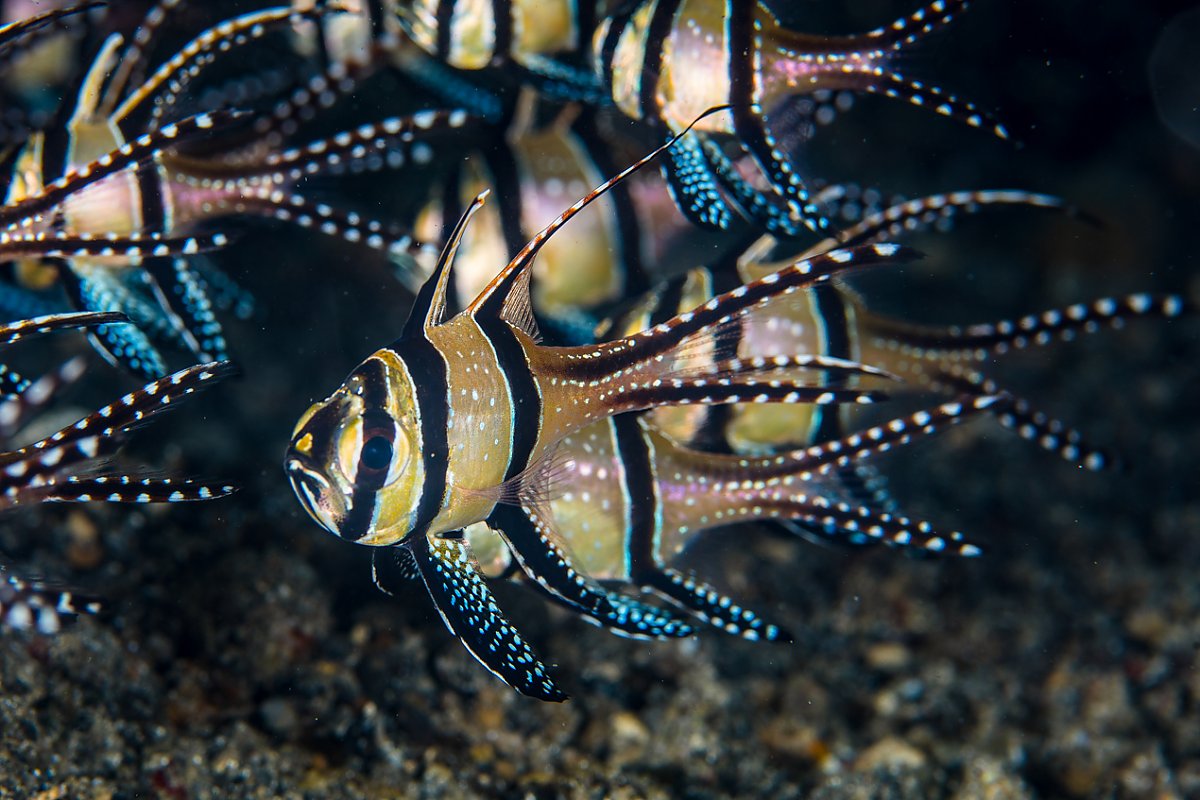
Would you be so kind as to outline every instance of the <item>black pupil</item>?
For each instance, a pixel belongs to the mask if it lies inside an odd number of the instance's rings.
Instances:
[[[388,467],[392,453],[392,443],[382,435],[377,435],[368,439],[363,445],[360,458],[363,465],[372,470],[382,470]]]

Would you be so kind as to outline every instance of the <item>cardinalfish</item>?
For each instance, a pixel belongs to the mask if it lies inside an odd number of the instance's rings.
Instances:
[[[823,231],[830,227],[788,152],[792,147],[776,129],[783,126],[783,112],[800,100],[849,93],[877,94],[899,99],[1007,138],[1007,131],[984,111],[938,87],[906,76],[900,67],[908,55],[967,8],[967,0],[938,0],[881,28],[853,36],[815,36],[783,26],[765,3],[728,0],[644,0],[628,3],[611,16],[598,17],[594,3],[571,0],[485,0],[476,4],[458,0],[420,0],[400,5],[400,18],[411,39],[429,55],[461,71],[515,65],[542,91],[593,103],[603,100],[670,136],[678,133],[710,107],[730,106],[731,115],[708,118],[672,152],[664,168],[680,208],[698,226],[725,229],[744,216],[770,233],[792,236],[809,229]],[[720,138],[731,139],[755,164],[770,187],[764,192],[722,150]],[[592,74],[579,74],[580,63]]]
[[[990,407],[1002,424],[1042,447],[1088,469],[1099,470],[1111,465],[1113,456],[1085,442],[1080,432],[1004,389],[987,372],[988,363],[1018,350],[1069,340],[1107,327],[1118,328],[1134,318],[1170,319],[1198,311],[1184,296],[1139,294],[1103,299],[998,322],[965,326],[922,326],[870,311],[863,298],[839,281],[771,302],[737,331],[735,349],[744,356],[761,352],[805,352],[870,364],[904,380],[910,390],[988,396],[1004,393],[1011,401]],[[840,437],[849,424],[845,413],[827,413],[813,406],[737,406],[715,409],[661,409],[653,412],[656,423],[681,440],[741,453],[759,453]],[[691,270],[633,302],[625,313],[600,326],[600,336],[620,336],[705,303],[710,297],[742,282],[770,274],[782,265],[765,257],[776,243],[768,236],[712,266]],[[1004,205],[1047,208],[1076,213],[1054,197],[1015,191],[979,191],[942,194],[902,202],[875,213],[801,254],[801,258],[834,247],[895,238],[942,223],[956,215]]]
[[[235,133],[243,114],[220,110],[166,121],[192,82],[216,56],[315,14],[334,13],[331,7],[307,12],[275,7],[229,19],[201,33],[132,90],[126,92],[126,81],[138,71],[149,37],[135,35],[127,46],[119,35],[110,36],[86,74],[67,124],[62,176],[50,182],[50,133],[35,133],[16,157],[5,205],[0,208],[0,254],[24,258],[18,271],[26,285],[38,286],[60,277],[76,307],[92,310],[120,309],[139,325],[101,326],[93,331],[104,353],[136,374],[149,377],[164,373],[163,360],[144,329],[182,345],[201,361],[225,358],[226,342],[212,308],[208,282],[187,257],[227,243],[224,233],[195,234],[196,228],[233,215],[263,216],[306,227],[413,262],[425,257],[426,249],[393,226],[305,198],[294,187],[313,176],[360,167],[378,169],[401,160],[416,140],[438,130],[461,127],[467,116],[451,112],[426,112],[363,126],[293,148],[267,152],[245,145],[240,157],[201,157],[182,154],[179,146],[197,139]],[[66,269],[47,268],[45,257],[62,258]],[[143,24],[152,30],[159,18],[152,13]]]
[[[231,494],[235,487],[196,480],[142,475],[114,470],[110,463],[132,433],[178,405],[183,399],[229,375],[233,369],[227,361],[194,366],[150,383],[70,425],[25,447],[0,452],[0,510],[21,506],[58,502],[171,503],[213,499]],[[49,584],[8,573],[0,575],[0,626],[56,633],[65,618],[81,613],[95,613],[98,601]],[[0,406],[0,423],[9,431],[52,398],[55,390],[79,377],[80,364],[71,360],[61,369],[35,381],[25,381],[6,368],[2,368],[4,402]],[[0,346],[28,337],[73,328],[126,324],[122,315],[109,312],[59,314],[0,325]]]
[[[399,546],[409,553],[446,625],[485,666],[525,693],[556,700],[562,694],[516,629],[502,616],[461,531],[481,521],[503,527],[495,514],[512,503],[544,494],[553,482],[555,449],[564,438],[606,418],[666,405],[717,405],[738,402],[818,403],[869,402],[879,399],[881,393],[828,386],[808,379],[815,365],[807,358],[784,353],[768,361],[710,357],[727,332],[766,301],[826,282],[835,274],[912,258],[915,253],[896,244],[838,249],[789,266],[711,300],[703,306],[621,340],[564,348],[538,344],[530,306],[530,267],[544,244],[574,216],[613,184],[627,178],[669,145],[640,160],[572,206],[528,243],[461,313],[446,319],[451,268],[466,225],[482,203],[477,197],[457,224],[430,279],[419,293],[400,339],[365,359],[330,397],[312,406],[299,420],[286,456],[285,468],[299,499],[314,520],[341,538],[375,547]],[[576,573],[566,563],[544,558],[544,542],[512,543],[518,560],[538,559],[564,565],[558,571],[539,572],[538,581],[564,594],[577,592]]]
[[[699,112],[716,105],[730,105],[731,115],[707,118],[698,128],[700,133],[675,150],[667,173],[682,210],[699,226],[728,228],[736,209],[771,233],[792,236],[806,227],[820,232],[830,228],[772,124],[771,116],[798,98],[839,91],[876,94],[903,100],[1007,138],[1005,129],[973,104],[959,99],[936,86],[904,76],[899,64],[932,33],[948,24],[967,8],[966,0],[938,0],[883,27],[854,36],[816,36],[784,27],[763,3],[728,0],[644,0],[599,23],[593,42],[593,64],[616,105],[630,117],[650,122],[673,134],[683,129]],[[756,165],[772,191],[761,192],[731,163],[711,134],[731,136]]]

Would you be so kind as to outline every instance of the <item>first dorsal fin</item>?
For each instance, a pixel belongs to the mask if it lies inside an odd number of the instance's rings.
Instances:
[[[665,143],[601,184],[571,206],[531,239],[525,245],[467,308],[467,312],[475,316],[503,317],[510,320],[530,317],[524,310],[529,305],[528,288],[528,272],[537,254],[547,241],[572,218],[583,209],[611,189],[647,165],[687,135],[698,122],[715,113],[728,110],[729,106],[717,106],[706,111],[679,133],[673,136]]]
[[[469,223],[474,214],[483,206],[490,191],[485,189],[473,199],[452,230],[440,255],[434,270],[418,292],[412,309],[402,332],[402,337],[417,336],[444,320],[447,304],[447,294],[453,261]]]

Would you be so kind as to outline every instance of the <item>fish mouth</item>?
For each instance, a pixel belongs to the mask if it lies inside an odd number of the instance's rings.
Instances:
[[[337,494],[329,480],[320,472],[304,463],[304,459],[290,454],[285,463],[285,470],[296,496],[309,515],[320,525],[336,535],[340,535],[337,521],[340,514],[336,503]]]

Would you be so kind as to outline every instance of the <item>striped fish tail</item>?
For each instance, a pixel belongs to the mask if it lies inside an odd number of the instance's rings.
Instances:
[[[845,90],[866,94],[879,94],[933,110],[970,126],[990,130],[1001,139],[1009,138],[1007,130],[990,114],[969,101],[963,100],[934,85],[908,77],[901,68],[902,56],[920,46],[931,34],[946,27],[967,7],[967,0],[936,0],[913,13],[900,18],[888,25],[860,35],[828,37],[815,36],[777,27],[767,31],[763,80],[766,103],[789,95]]]

